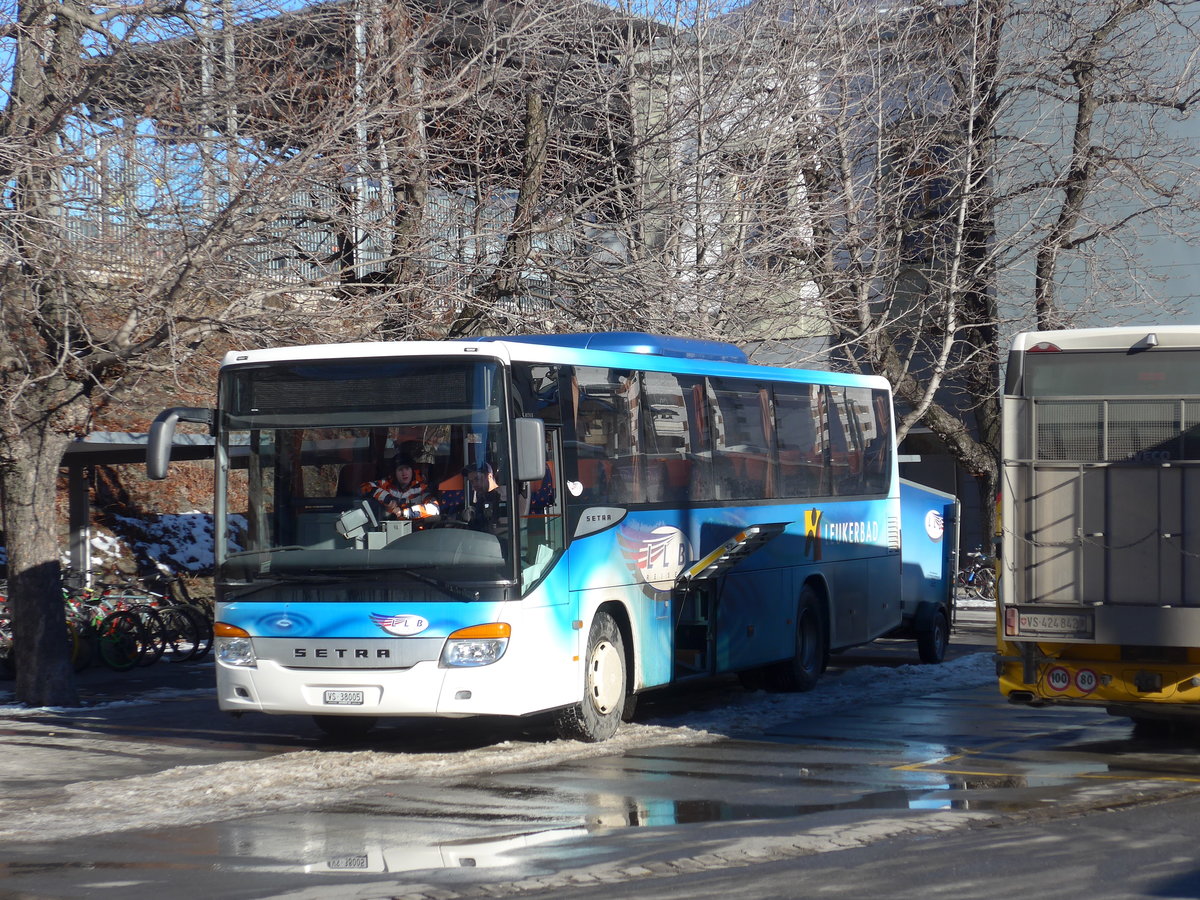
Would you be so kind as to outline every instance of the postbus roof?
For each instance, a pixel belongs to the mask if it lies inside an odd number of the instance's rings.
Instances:
[[[1147,349],[1151,347],[1194,348],[1200,346],[1200,325],[1176,325],[1168,326],[1138,325],[1023,332],[1014,337],[1011,350],[1017,353],[1036,351],[1041,344],[1049,344],[1061,350],[1112,350]]]

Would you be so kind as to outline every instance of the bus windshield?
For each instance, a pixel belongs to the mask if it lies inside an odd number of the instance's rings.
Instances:
[[[230,465],[217,481],[232,522],[228,545],[218,562],[225,583],[284,579],[381,577],[395,572],[420,580],[457,584],[501,581],[513,578],[508,501],[512,490],[505,393],[499,365],[493,361],[464,361],[460,358],[388,359],[288,362],[228,368],[222,376],[219,435]]]

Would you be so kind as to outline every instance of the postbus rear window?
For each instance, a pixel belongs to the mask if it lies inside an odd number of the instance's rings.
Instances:
[[[1167,394],[1174,396],[1200,395],[1200,350],[1153,350],[1131,353],[1127,350],[1024,353],[1022,395],[1031,397],[1046,396],[1091,396],[1104,397],[1149,395],[1160,396]]]

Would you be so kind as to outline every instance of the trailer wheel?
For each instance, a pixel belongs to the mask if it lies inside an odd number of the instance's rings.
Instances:
[[[627,699],[626,660],[621,632],[612,616],[600,611],[593,621],[590,631],[585,659],[584,692],[582,701],[557,713],[554,720],[560,737],[588,742],[600,742],[613,737],[622,719]]]
[[[944,660],[949,641],[949,624],[944,610],[939,609],[931,618],[927,626],[920,631],[917,636],[918,653],[921,662],[929,664],[939,664]]]

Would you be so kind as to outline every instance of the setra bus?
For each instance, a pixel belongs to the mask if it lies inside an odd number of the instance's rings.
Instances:
[[[165,478],[176,421],[206,422],[215,436],[216,658],[219,705],[225,711],[313,715],[323,731],[346,736],[363,733],[381,717],[554,714],[560,734],[588,741],[606,740],[630,716],[639,691],[685,679],[730,672],[775,689],[806,690],[816,684],[831,652],[890,634],[917,638],[922,660],[941,661],[953,616],[941,532],[949,497],[910,486],[914,557],[901,566],[901,494],[889,387],[882,378],[754,366],[735,345],[628,333],[293,347],[229,353],[221,363],[217,409],[166,409],[151,430],[147,472]],[[425,490],[420,516],[393,518],[373,489],[399,458],[412,466]]]
[[[1023,333],[1015,337],[1008,361],[1003,411],[1002,551],[998,613],[999,681],[1001,692],[1017,703],[1095,705],[1143,723],[1194,714],[1200,702],[1200,528],[1191,527],[1200,507],[1200,328],[1136,326]]]

